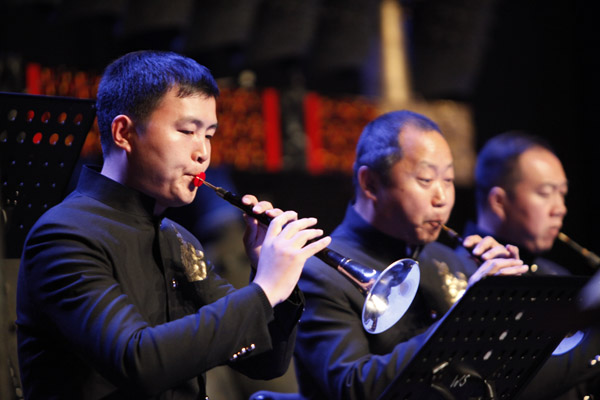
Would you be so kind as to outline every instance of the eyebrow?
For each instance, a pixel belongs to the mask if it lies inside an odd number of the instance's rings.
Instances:
[[[191,123],[197,126],[197,127],[201,127],[205,126],[204,122],[194,117],[183,117],[179,119],[178,118],[177,123]],[[207,126],[207,130],[212,128],[217,129],[218,125],[218,122]]]
[[[421,167],[432,168],[437,170],[438,168],[438,166],[430,162],[426,161],[421,161],[417,163],[417,167]],[[438,169],[443,170],[447,170],[448,168],[452,168],[454,167],[454,163],[452,162],[444,166],[443,166]]]
[[[563,187],[568,189],[569,185],[568,181],[567,181],[560,183],[544,182],[539,185],[541,187],[550,187],[554,189],[556,189],[563,188]]]

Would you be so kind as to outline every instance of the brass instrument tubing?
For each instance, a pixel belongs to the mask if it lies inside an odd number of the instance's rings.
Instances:
[[[588,261],[589,265],[595,268],[600,267],[600,257],[591,251],[585,248],[578,243],[573,240],[568,236],[562,232],[559,232],[558,237],[559,240],[566,244],[574,250],[580,254]]]

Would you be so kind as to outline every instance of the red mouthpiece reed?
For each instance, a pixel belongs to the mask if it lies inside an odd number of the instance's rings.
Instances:
[[[202,172],[200,173],[194,177],[193,182],[194,186],[199,187],[205,182],[206,175],[205,172]]]

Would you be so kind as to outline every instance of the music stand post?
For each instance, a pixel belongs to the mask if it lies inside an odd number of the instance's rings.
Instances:
[[[80,99],[64,97],[32,95],[0,92],[0,183],[2,187],[2,201],[1,208],[6,220],[6,233],[5,258],[19,258],[27,232],[39,217],[48,209],[62,200],[67,193],[69,182],[87,135],[95,119],[95,102],[90,99]]]
[[[460,301],[455,304],[439,323],[407,366],[381,396],[379,400],[457,399],[507,400],[514,398],[532,378],[573,326],[568,323],[568,313],[575,309],[587,277],[529,276],[492,276],[481,280],[468,289]]]

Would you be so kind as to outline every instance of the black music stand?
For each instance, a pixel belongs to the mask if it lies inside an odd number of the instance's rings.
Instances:
[[[6,219],[6,231],[5,258],[19,258],[26,235],[37,219],[49,208],[61,201],[67,193],[69,182],[87,135],[95,119],[95,100],[32,95],[0,92],[0,183],[2,187],[2,202],[1,209]]]
[[[481,280],[468,289],[464,295],[443,318],[402,372],[380,397],[379,400],[438,399],[448,400],[477,399],[486,400],[513,399],[525,386],[572,328],[568,316],[576,307],[581,289],[588,277],[528,276],[492,276]]]
[[[576,325],[583,328],[588,327],[593,327],[600,328],[600,270],[592,276],[586,284],[581,293],[582,299],[580,306],[581,306],[571,318]]]

